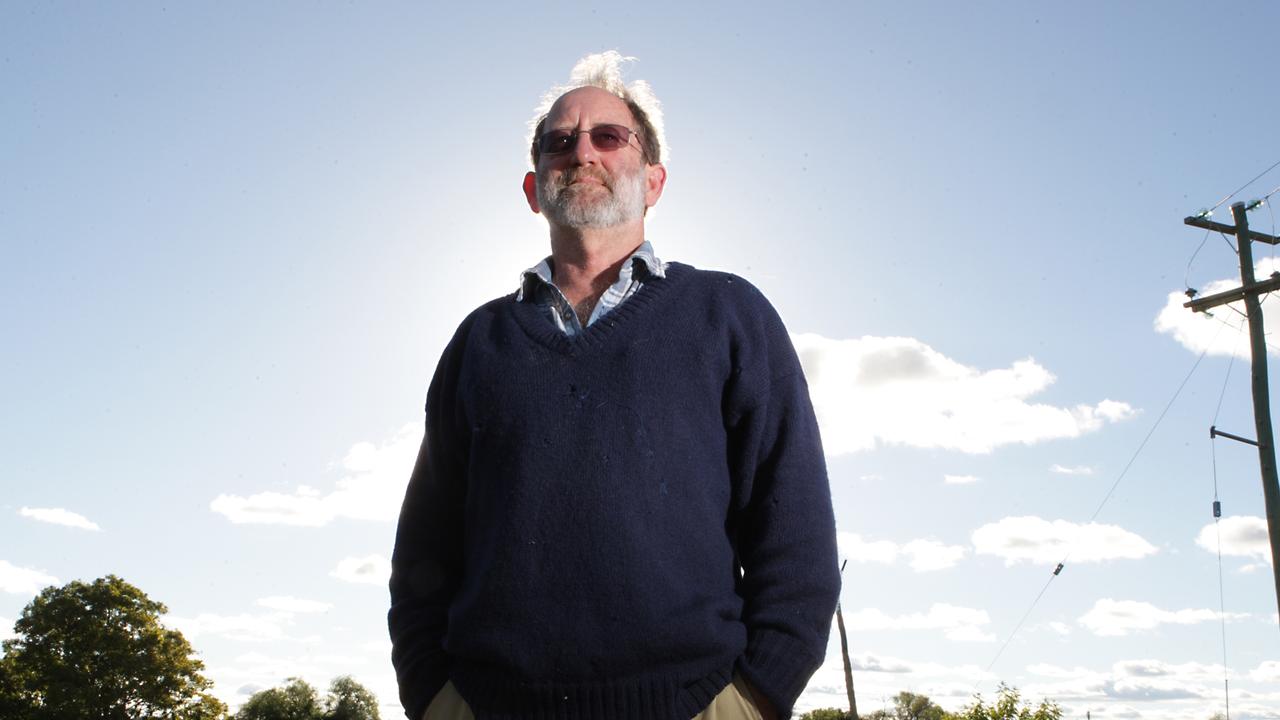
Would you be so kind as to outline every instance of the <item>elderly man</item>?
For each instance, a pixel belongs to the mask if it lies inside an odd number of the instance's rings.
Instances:
[[[666,180],[659,113],[646,84],[623,85],[617,52],[584,57],[536,124],[524,193],[530,208],[549,222],[551,256],[524,273],[517,292],[482,306],[465,319],[443,353],[427,395],[425,438],[405,495],[392,560],[390,628],[401,698],[410,720],[489,718],[612,718],[642,720],[785,718],[823,657],[839,586],[830,495],[818,431],[800,365],[781,320],[760,292],[739,277],[660,261],[645,238],[644,214],[661,196]]]

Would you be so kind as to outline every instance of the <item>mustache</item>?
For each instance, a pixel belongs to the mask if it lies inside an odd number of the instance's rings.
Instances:
[[[612,179],[606,172],[598,168],[574,167],[563,171],[556,180],[555,185],[561,189],[566,188],[581,179],[591,179],[596,180],[612,191],[614,187]]]

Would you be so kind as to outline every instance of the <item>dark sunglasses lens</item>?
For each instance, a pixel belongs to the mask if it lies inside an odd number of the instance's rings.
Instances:
[[[616,125],[603,125],[593,128],[590,132],[591,140],[594,147],[602,151],[612,151],[617,150],[626,145],[630,134],[629,129]]]
[[[549,131],[540,136],[539,141],[539,149],[541,153],[552,155],[564,153],[572,149],[576,143],[577,135],[564,131]]]

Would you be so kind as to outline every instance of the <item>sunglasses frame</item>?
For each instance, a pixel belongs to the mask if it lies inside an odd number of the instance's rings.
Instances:
[[[598,152],[614,152],[625,147],[631,147],[630,138],[633,134],[639,140],[639,133],[624,125],[609,123],[594,126],[589,129],[554,129],[545,131],[535,139],[535,145],[540,155],[557,156],[569,153],[575,149],[581,135],[586,133],[590,138],[591,146]],[[603,147],[597,142],[596,133],[609,130],[620,131],[613,134],[619,134],[625,130],[622,143],[615,147]],[[568,140],[562,148],[557,149],[549,147],[547,143],[551,139],[560,140]],[[643,156],[645,151],[640,147],[636,146]]]

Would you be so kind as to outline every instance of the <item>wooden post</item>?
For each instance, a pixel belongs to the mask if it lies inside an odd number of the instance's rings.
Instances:
[[[1280,483],[1277,479],[1276,459],[1269,403],[1268,364],[1264,326],[1259,294],[1273,290],[1280,286],[1280,276],[1260,282],[1256,281],[1251,243],[1256,240],[1275,245],[1280,242],[1278,238],[1249,230],[1245,203],[1237,202],[1231,206],[1235,227],[1212,222],[1201,216],[1185,218],[1186,224],[1236,236],[1243,286],[1238,289],[1188,302],[1184,305],[1197,312],[1236,300],[1243,300],[1249,327],[1252,365],[1252,393],[1258,449],[1278,608],[1280,608]],[[1216,434],[1227,435],[1215,429]]]

